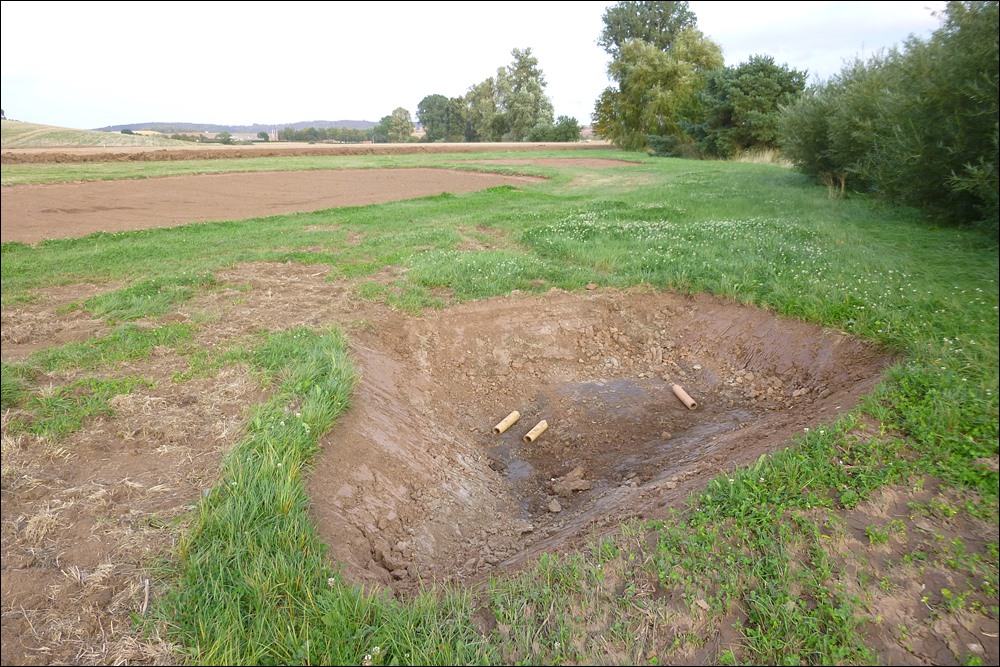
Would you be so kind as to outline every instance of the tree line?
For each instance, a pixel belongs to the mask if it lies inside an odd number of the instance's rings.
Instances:
[[[645,150],[654,155],[696,158],[732,158],[748,151],[774,150],[842,196],[850,192],[871,194],[896,204],[922,207],[955,224],[977,226],[997,237],[998,217],[998,69],[998,1],[949,2],[942,14],[942,26],[926,41],[911,36],[900,48],[849,64],[832,79],[807,87],[807,72],[780,65],[763,53],[735,66],[724,66],[720,47],[697,28],[697,21],[687,2],[618,2],[605,10],[599,43],[611,57],[608,72],[613,82],[596,101],[592,119],[595,134],[627,150]]]
[[[291,127],[287,127],[277,132],[278,141],[299,142],[312,142],[331,141],[341,143],[361,143],[371,139],[372,135],[371,129],[350,128],[320,128],[310,127],[298,130]],[[267,133],[259,133],[257,137],[267,140]]]
[[[877,196],[896,204],[921,207],[954,224],[978,226],[996,237],[1000,212],[998,208],[998,68],[998,0],[950,1],[941,15],[942,25],[927,41],[911,37],[900,47],[851,64],[827,81],[807,86],[808,72],[794,69],[766,54],[755,54],[740,64],[725,67],[721,47],[697,28],[697,17],[685,1],[622,1],[606,8],[598,44],[610,55],[608,73],[613,83],[596,99],[591,120],[595,134],[623,149],[670,157],[729,159],[751,151],[774,151],[842,197],[853,191]],[[555,116],[543,73],[530,48],[512,50],[512,62],[456,98],[434,93],[423,97],[415,113],[428,142],[578,141],[582,130],[576,118]],[[398,107],[371,129],[283,129],[277,136],[282,141],[414,142],[414,119],[406,108]]]
[[[450,98],[441,94],[428,94],[418,104],[416,116],[424,131],[424,142],[497,142],[546,141],[569,142],[579,140],[581,128],[577,119],[565,115],[555,119],[552,102],[545,92],[546,80],[530,48],[521,49],[515,48],[512,52],[513,61],[507,66],[498,68],[496,75],[469,87],[465,95]],[[374,142],[404,142],[413,140],[414,122],[409,110],[399,106],[390,115],[383,117],[373,131]]]

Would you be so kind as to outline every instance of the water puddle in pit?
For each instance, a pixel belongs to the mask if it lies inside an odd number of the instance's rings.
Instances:
[[[738,429],[757,418],[758,412],[730,400],[701,402],[691,411],[677,398],[668,382],[653,378],[641,379],[623,378],[606,381],[590,381],[562,384],[542,389],[516,425],[493,439],[485,451],[491,466],[507,480],[519,501],[522,519],[536,519],[548,516],[553,498],[558,500],[561,509],[582,509],[603,491],[621,486],[638,486],[654,478],[661,478],[710,454],[716,436]],[[532,444],[523,442],[523,435],[542,418],[548,422],[549,428]],[[568,493],[558,482],[569,475],[585,480],[584,487]]]

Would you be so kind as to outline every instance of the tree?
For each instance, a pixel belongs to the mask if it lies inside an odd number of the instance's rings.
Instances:
[[[447,127],[445,140],[449,142],[462,142],[468,140],[468,109],[466,99],[460,96],[460,97],[451,98],[448,102],[447,113]]]
[[[410,141],[414,128],[410,113],[406,108],[398,107],[392,113],[390,117],[388,132],[388,140],[392,143],[404,143]]]
[[[576,118],[563,115],[558,117],[554,127],[554,136],[553,140],[557,142],[575,142],[580,140],[581,131],[581,127]]]
[[[223,144],[228,145],[233,143],[231,132],[223,131],[216,134],[216,141]]]
[[[260,139],[264,141],[269,141],[269,134],[265,131],[261,131],[256,134],[258,139]]]
[[[606,10],[603,16],[604,27],[598,42],[613,58],[607,72],[618,85],[607,88],[596,102],[592,119],[595,133],[631,151],[649,146],[649,136],[668,137],[673,144],[689,140],[682,128],[682,120],[687,124],[701,121],[695,94],[704,86],[707,73],[724,65],[721,48],[696,28],[696,18],[686,2],[617,2]]]
[[[604,27],[597,43],[616,61],[619,56],[622,48],[629,40],[642,40],[665,52],[669,51],[673,43],[683,31],[696,27],[696,15],[688,8],[688,2],[658,1],[639,2],[627,1],[618,3],[606,9],[603,17]]]
[[[468,107],[467,121],[469,129],[468,136],[470,141],[480,142],[499,141],[500,135],[494,136],[495,120],[500,114],[498,95],[493,77],[471,87],[465,97]]]
[[[125,128],[121,130],[121,134],[129,135],[133,135],[134,131],[129,128]]]
[[[554,125],[549,123],[542,123],[533,127],[525,140],[535,142],[572,142],[579,141],[580,137],[581,127],[575,118],[564,116],[560,116]]]
[[[433,94],[423,98],[417,108],[417,118],[426,131],[426,138],[427,142],[443,141],[449,133],[449,114],[450,106],[448,98],[439,94]]]
[[[807,72],[790,69],[785,65],[776,65],[772,56],[755,55],[737,67],[730,67],[710,72],[706,78],[706,85],[700,96],[700,111],[706,120],[689,131],[699,139],[699,147],[703,153],[717,157],[727,158],[750,148],[777,148],[777,134],[780,109],[794,101],[805,89]]]
[[[1000,45],[996,36],[1000,30],[1000,3],[994,1],[948,2],[940,26],[926,42],[913,38],[907,41],[905,54],[893,62],[895,96],[891,99],[894,124],[885,124],[891,131],[891,158],[879,180],[896,201],[930,208],[950,221],[961,224],[976,223],[997,238],[1000,219],[998,200],[1000,161],[1000,127],[998,123],[1000,100]]]
[[[375,143],[386,143],[390,141],[390,130],[392,122],[392,115],[382,117],[378,124],[372,128],[372,141]]]
[[[509,141],[524,141],[532,128],[539,124],[552,123],[553,115],[553,105],[544,92],[546,84],[543,74],[539,68],[537,58],[532,56],[530,48],[522,50],[516,48],[512,50],[513,62],[505,69],[500,69],[497,74],[496,85],[501,111],[504,117],[502,139]]]
[[[697,94],[704,86],[707,73],[723,66],[723,59],[720,47],[696,28],[690,28],[677,35],[667,52],[650,42],[634,39],[624,44],[618,57],[610,64],[609,73],[619,86],[605,89],[595,106],[594,127],[596,133],[627,150],[638,150],[648,146],[648,135],[683,137],[682,119],[698,118]]]

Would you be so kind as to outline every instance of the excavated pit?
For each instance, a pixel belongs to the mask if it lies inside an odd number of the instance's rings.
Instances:
[[[687,297],[652,291],[593,291],[580,295],[554,290],[539,296],[518,295],[458,306],[417,317],[395,314],[349,327],[352,349],[363,377],[349,411],[325,438],[309,484],[315,522],[347,579],[406,591],[432,581],[475,581],[498,569],[515,567],[541,551],[569,550],[629,517],[655,517],[719,473],[752,462],[765,453],[787,445],[795,434],[833,420],[871,389],[890,361],[886,354],[849,336],[708,296]],[[515,409],[521,418],[505,432],[494,434],[493,427]],[[549,427],[531,444],[523,436],[542,419]],[[698,404],[691,410],[671,390],[678,383]]]

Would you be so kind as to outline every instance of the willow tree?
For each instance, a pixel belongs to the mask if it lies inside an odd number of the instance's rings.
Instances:
[[[696,28],[687,28],[676,35],[667,51],[650,42],[634,38],[621,45],[618,56],[609,66],[609,74],[618,86],[606,88],[596,103],[594,114],[594,129],[597,134],[628,150],[638,150],[647,147],[649,136],[682,136],[681,120],[698,117],[699,111],[698,93],[705,85],[706,75],[724,65],[721,47]]]

